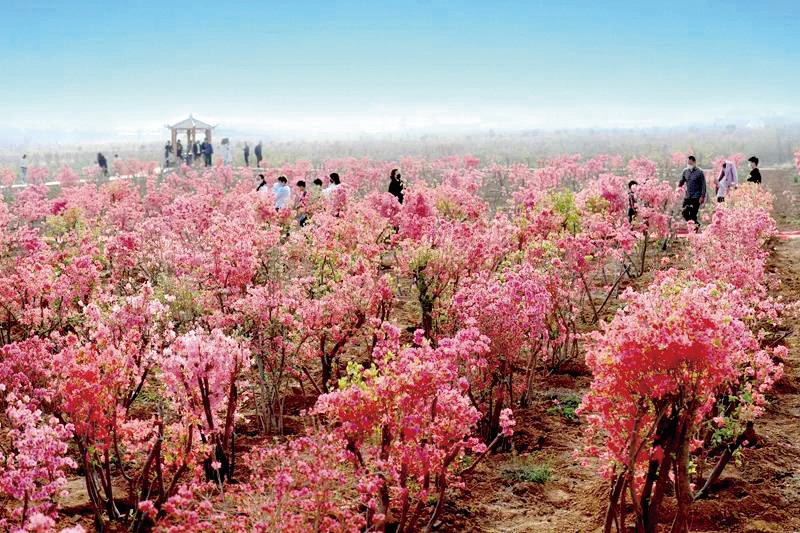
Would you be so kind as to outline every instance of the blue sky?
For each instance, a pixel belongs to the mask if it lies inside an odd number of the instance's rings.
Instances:
[[[672,125],[723,118],[741,118],[800,113],[800,2],[794,0],[750,2],[727,1],[659,2],[633,1],[477,1],[363,2],[330,0],[322,2],[82,1],[0,0],[0,64],[4,65],[0,94],[0,127],[88,129],[117,131],[152,130],[190,114],[234,128],[320,132],[395,131],[407,128],[508,128]]]

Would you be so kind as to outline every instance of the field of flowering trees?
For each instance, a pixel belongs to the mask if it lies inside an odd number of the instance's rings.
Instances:
[[[58,508],[67,479],[83,478],[89,502],[86,512],[97,530],[163,531],[410,532],[438,529],[445,510],[489,456],[513,452],[517,411],[529,406],[544,378],[576,365],[586,365],[592,381],[577,410],[586,440],[573,442],[575,457],[607,482],[596,524],[600,531],[689,532],[692,505],[748,443],[774,384],[780,379],[788,349],[766,339],[790,306],[772,295],[766,243],[776,232],[770,192],[744,183],[723,204],[706,207],[701,232],[688,231],[679,213],[684,191],[675,188],[684,155],[667,160],[566,156],[541,162],[537,167],[480,161],[473,157],[385,162],[360,159],[328,160],[320,167],[304,161],[264,170],[268,183],[283,174],[292,183],[339,172],[343,187],[310,203],[308,223],[301,228],[294,209],[275,210],[271,194],[255,194],[255,171],[222,166],[157,173],[154,164],[126,162],[116,172],[137,177],[95,184],[96,170],[29,170],[30,187],[6,190],[0,221],[0,528],[11,531],[83,531]],[[407,180],[404,204],[386,192],[388,171],[398,166]],[[629,179],[638,181],[638,213],[632,224],[627,219]],[[5,169],[0,180],[9,186],[15,176]],[[56,190],[42,184],[51,178],[62,183]],[[709,463],[701,479],[695,465]]]

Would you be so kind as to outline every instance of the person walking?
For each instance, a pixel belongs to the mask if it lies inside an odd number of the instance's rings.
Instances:
[[[201,152],[200,149],[200,144],[196,141],[194,141],[192,145],[192,150],[193,158],[194,162],[199,160],[199,156]]]
[[[738,185],[738,178],[735,164],[726,160],[723,163],[720,175],[717,180],[717,192],[716,194],[718,203],[724,202],[728,192],[731,187],[736,188]]]
[[[256,145],[254,149],[254,153],[256,158],[256,166],[259,167],[262,160],[262,143],[260,140],[257,145]]]
[[[403,203],[404,195],[403,191],[404,187],[401,177],[397,169],[392,169],[390,176],[390,182],[388,192],[394,196],[395,196],[399,203],[401,204]]]
[[[171,141],[168,140],[164,148],[164,152],[165,166],[166,167],[170,166],[170,159],[173,149],[172,144],[171,146]]]
[[[687,166],[683,172],[679,183],[679,187],[686,184],[686,191],[682,211],[683,217],[687,222],[691,220],[696,224],[696,231],[699,231],[699,224],[697,216],[700,206],[705,203],[706,192],[706,182],[704,172],[696,166],[696,158],[691,154],[687,159]]]
[[[108,177],[109,173],[108,172],[107,160],[106,159],[103,155],[102,153],[98,153],[97,156],[97,163],[100,168],[102,171],[103,177]]]
[[[250,150],[249,146],[247,142],[245,142],[243,152],[245,164],[246,167],[249,167],[249,160]]]
[[[630,180],[628,184],[628,209],[627,213],[629,222],[631,225],[633,219],[637,213],[637,203],[635,193],[638,186],[638,182],[634,180]]]
[[[208,140],[204,140],[202,147],[201,145],[201,150],[204,156],[204,162],[206,167],[210,167],[212,164],[212,159],[213,149],[212,145]]]
[[[748,182],[760,184],[762,181],[761,173],[758,167],[759,163],[759,157],[753,156],[748,159],[751,169],[749,176],[747,180]]]
[[[180,140],[178,140],[176,146],[176,156],[178,161],[183,161],[183,146]]]
[[[29,166],[29,161],[27,158],[27,154],[23,154],[22,158],[20,160],[19,165],[21,177],[21,180],[23,184],[27,183],[26,178],[27,180],[27,173]]]
[[[291,199],[291,190],[288,184],[288,179],[284,176],[279,176],[276,182],[273,184],[272,191],[275,197],[275,207],[277,211],[283,208],[288,207]]]

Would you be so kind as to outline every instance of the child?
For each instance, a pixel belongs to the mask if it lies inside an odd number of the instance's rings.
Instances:
[[[758,168],[759,160],[757,156],[753,156],[747,160],[750,162],[751,169],[749,177],[746,181],[759,184],[762,182],[761,177],[760,171]]]

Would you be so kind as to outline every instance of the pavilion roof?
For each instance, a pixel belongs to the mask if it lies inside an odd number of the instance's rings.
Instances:
[[[173,125],[169,126],[169,128],[174,129],[212,129],[215,127],[204,122],[194,118],[190,114],[190,117],[179,122]]]

